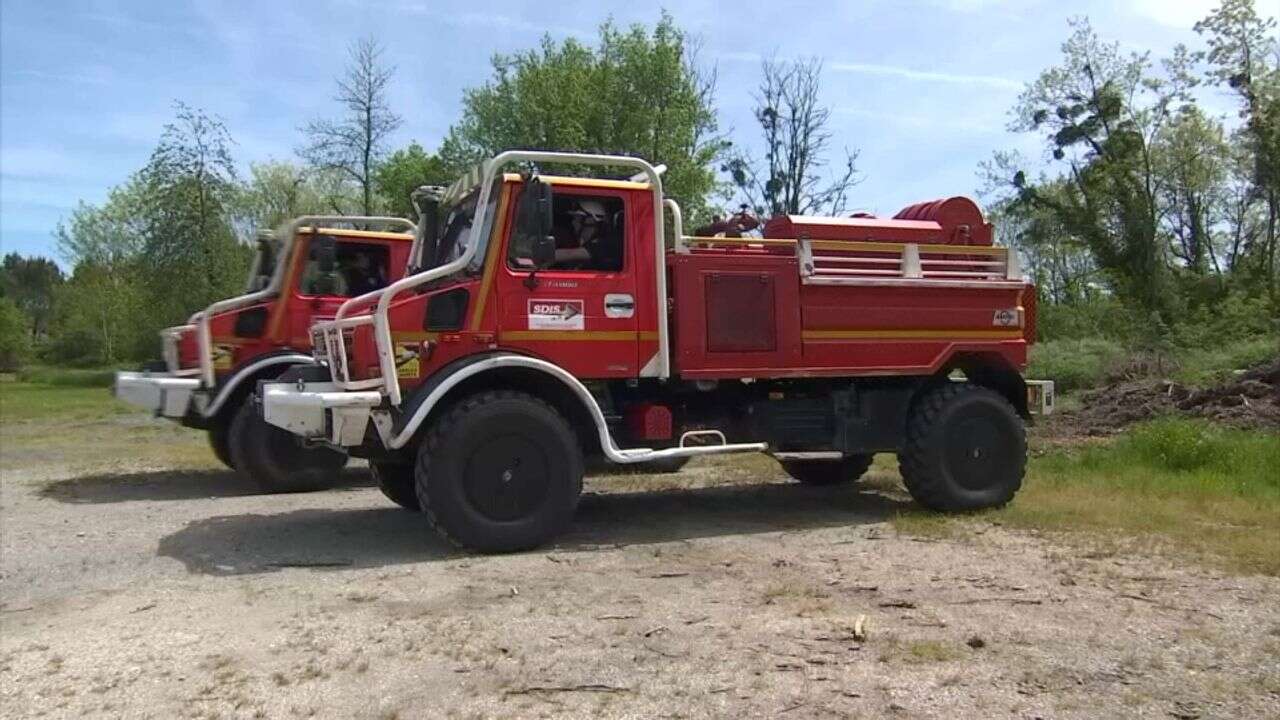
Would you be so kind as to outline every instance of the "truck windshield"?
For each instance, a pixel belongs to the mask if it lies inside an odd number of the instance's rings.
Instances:
[[[472,193],[454,206],[437,208],[433,223],[429,213],[424,216],[424,222],[432,223],[427,228],[422,246],[417,271],[429,270],[459,258],[465,250],[471,235],[479,192]],[[485,251],[491,232],[497,201],[498,187],[496,182],[486,204],[483,215],[479,246],[468,267],[470,272],[477,272],[483,265]]]
[[[281,242],[274,237],[270,238],[260,237],[257,242],[256,254],[251,266],[250,276],[247,285],[247,292],[256,292],[269,287],[277,265],[281,248]]]

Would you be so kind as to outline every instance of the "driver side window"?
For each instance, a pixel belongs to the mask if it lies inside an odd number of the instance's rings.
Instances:
[[[625,207],[622,198],[610,195],[570,194],[555,193],[552,202],[552,234],[555,240],[555,261],[544,270],[614,272],[621,271],[623,267],[626,228]],[[533,259],[521,256],[527,249],[514,242],[509,245],[508,266],[514,270],[529,270],[534,266]]]
[[[336,245],[334,267],[332,272],[323,272],[315,243],[311,244],[305,266],[298,285],[298,292],[303,295],[314,296],[320,295],[344,297],[354,297],[385,287],[389,282],[390,258],[389,248],[383,245],[339,240]]]

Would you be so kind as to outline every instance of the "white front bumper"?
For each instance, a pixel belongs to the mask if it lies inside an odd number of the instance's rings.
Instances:
[[[186,415],[193,395],[200,385],[200,381],[196,378],[178,377],[165,373],[129,372],[117,372],[113,386],[115,397],[130,404],[148,409],[158,415],[169,418],[180,419]]]
[[[308,383],[303,385],[287,382],[264,383],[262,393],[262,406],[264,421],[305,438],[324,441],[342,447],[358,446],[363,443],[372,411],[383,402],[383,396],[377,391],[342,391],[333,383]]]

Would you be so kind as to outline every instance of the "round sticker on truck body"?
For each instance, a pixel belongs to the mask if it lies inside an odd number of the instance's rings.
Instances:
[[[574,300],[540,299],[529,299],[528,304],[528,330],[583,330],[585,326],[584,301],[580,299]]]

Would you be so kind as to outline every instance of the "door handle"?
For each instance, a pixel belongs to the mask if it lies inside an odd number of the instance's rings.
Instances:
[[[616,293],[606,294],[604,301],[604,308],[606,317],[615,318],[628,318],[634,316],[635,304],[634,298],[630,294]]]

